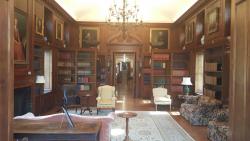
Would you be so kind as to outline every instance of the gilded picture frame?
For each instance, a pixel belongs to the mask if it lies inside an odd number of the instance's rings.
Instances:
[[[192,21],[188,22],[185,26],[185,43],[188,44],[192,43],[194,38],[194,21]]]
[[[27,17],[27,13],[26,13],[19,9],[15,8],[14,13],[14,64],[28,64],[29,56],[29,50],[28,33],[29,35],[28,30]]]
[[[167,28],[150,28],[150,43],[153,49],[154,48],[165,49],[169,49],[169,36],[170,38],[169,29]]]
[[[79,36],[80,40],[80,48],[90,48],[95,47],[93,48],[98,48],[99,43],[100,29],[97,27],[80,27],[80,36],[79,34],[80,38]]]
[[[36,22],[35,26],[36,24],[35,28],[36,34],[43,36],[44,34],[44,19],[40,17],[36,16],[36,20],[35,24]]]
[[[63,36],[64,30],[63,23],[59,21],[56,21],[56,39],[59,40],[63,40]]]
[[[219,8],[217,7],[215,8],[214,8],[210,11],[208,12],[207,16],[208,20],[208,24],[207,29],[208,27],[207,31],[208,29],[208,34],[210,34],[218,31],[219,27]]]

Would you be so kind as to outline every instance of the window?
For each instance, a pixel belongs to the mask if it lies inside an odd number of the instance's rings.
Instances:
[[[44,93],[47,93],[52,91],[52,51],[49,49],[45,49],[44,54],[44,72],[45,80],[44,89]]]
[[[197,93],[201,93],[202,95],[203,91],[203,86],[204,70],[204,54],[201,52],[200,52],[196,54],[196,60],[195,75],[195,92]]]

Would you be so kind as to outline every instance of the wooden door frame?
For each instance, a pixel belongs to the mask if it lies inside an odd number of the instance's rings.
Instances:
[[[111,57],[111,61],[110,64],[114,65],[114,53],[135,53],[135,76],[134,74],[135,80],[135,88],[134,97],[138,97],[139,96],[140,88],[139,81],[140,83],[139,78],[139,64],[141,52],[141,46],[139,45],[110,45],[109,48],[109,56],[113,56]],[[114,71],[114,66],[112,66],[111,69],[111,73],[110,80],[112,80],[111,84],[114,85],[113,77]]]
[[[112,77],[113,75],[112,80],[112,82],[115,86],[116,82],[114,82],[115,80],[114,81],[115,75],[114,77],[115,73],[114,75],[115,71],[115,67],[116,63],[115,64],[116,60],[116,54],[127,54],[132,55],[134,59],[133,61],[134,65],[133,64],[134,70],[134,75],[133,80],[134,84],[137,84],[136,83],[136,69],[137,71],[136,64],[137,66],[136,61],[136,52],[122,52],[118,51],[120,52],[113,52],[113,57],[112,55],[113,61],[113,66],[112,71],[113,69]],[[133,95],[135,98],[136,90],[136,85],[135,85],[133,87],[133,93],[134,91]]]

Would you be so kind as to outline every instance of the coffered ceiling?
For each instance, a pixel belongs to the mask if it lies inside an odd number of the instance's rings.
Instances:
[[[194,4],[199,0],[127,0],[129,5],[133,5],[136,3],[139,7],[140,11],[139,15],[145,23],[173,23]],[[117,2],[115,3],[121,6],[122,0],[59,0],[55,0],[58,4],[68,12],[75,20],[80,21],[88,21],[101,22],[105,22],[108,14],[108,10],[110,6],[115,2],[113,1]]]

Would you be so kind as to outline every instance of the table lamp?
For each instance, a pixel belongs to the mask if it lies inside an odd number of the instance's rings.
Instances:
[[[184,94],[188,95],[190,92],[190,87],[188,87],[192,85],[191,80],[191,78],[189,77],[183,77],[183,79],[181,85],[183,85],[183,90]]]
[[[45,83],[45,77],[42,75],[38,75],[37,74],[35,83],[38,84],[39,84],[39,94],[41,94],[41,85]]]

